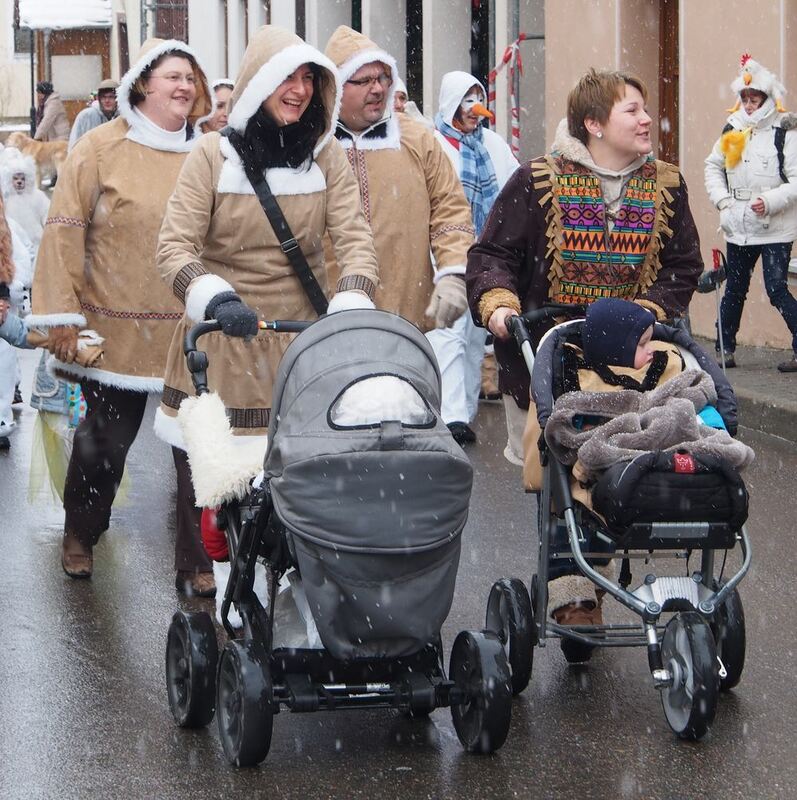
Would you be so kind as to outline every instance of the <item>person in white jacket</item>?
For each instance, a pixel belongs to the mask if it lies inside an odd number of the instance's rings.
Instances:
[[[721,326],[725,351],[725,367],[735,367],[736,338],[753,270],[759,257],[762,261],[765,288],[770,301],[783,317],[792,335],[793,357],[777,365],[780,372],[797,372],[797,301],[788,289],[788,268],[793,242],[797,234],[797,116],[785,112],[781,103],[785,89],[773,74],[745,53],[740,74],[730,86],[739,97],[723,131],[705,162],[705,185],[711,200],[720,212],[720,226],[727,242],[727,283],[721,306]]]
[[[482,126],[483,119],[491,114],[484,106],[486,94],[483,85],[471,74],[461,71],[445,73],[442,79],[435,125],[441,146],[456,170],[471,208],[475,232],[478,237],[499,192],[519,164],[506,143],[498,134]],[[458,443],[462,444],[474,442],[476,437],[469,424],[476,415],[481,377],[481,368],[487,331],[474,324],[470,312],[466,311],[450,328],[435,330],[427,334],[435,352],[442,374],[442,416]]]
[[[34,263],[46,220],[50,202],[47,194],[38,188],[35,173],[35,164],[32,158],[23,154],[15,148],[6,148],[0,161],[0,189],[4,199],[6,217],[15,221],[25,231],[33,246],[33,257]]]

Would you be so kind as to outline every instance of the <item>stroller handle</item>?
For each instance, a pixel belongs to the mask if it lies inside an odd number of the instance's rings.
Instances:
[[[208,358],[206,353],[197,350],[197,341],[204,335],[208,333],[222,331],[221,324],[215,320],[208,320],[196,324],[189,329],[185,336],[183,348],[187,364],[197,395],[203,394],[208,392],[207,380]],[[260,331],[266,330],[278,333],[299,333],[311,325],[312,321],[278,320],[260,320],[257,325]]]
[[[586,312],[586,305],[581,305],[552,303],[536,309],[508,318],[505,323],[508,331],[515,339],[522,352],[525,342],[530,344],[531,340],[529,329],[540,323],[562,316],[575,317],[583,317]]]

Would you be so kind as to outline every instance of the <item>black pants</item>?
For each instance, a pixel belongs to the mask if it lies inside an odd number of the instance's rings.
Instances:
[[[110,524],[111,508],[123,474],[126,456],[139,430],[146,406],[148,393],[121,389],[83,379],[81,386],[87,405],[86,417],[75,431],[72,453],[67,473],[64,494],[65,530],[77,536],[84,545],[93,547]],[[181,450],[182,459],[174,457],[177,473],[178,496],[175,569],[195,571],[211,571],[212,565],[202,545],[199,530],[200,510],[195,507],[188,462]]]

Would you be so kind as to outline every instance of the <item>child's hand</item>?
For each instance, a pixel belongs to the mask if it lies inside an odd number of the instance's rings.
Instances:
[[[8,300],[4,299],[0,299],[0,324],[4,323],[7,317],[10,307]]]

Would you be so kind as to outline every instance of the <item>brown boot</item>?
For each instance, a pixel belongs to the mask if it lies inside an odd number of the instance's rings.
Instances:
[[[213,574],[212,572],[197,572],[182,570],[178,570],[176,575],[175,586],[178,591],[190,597],[193,596],[212,598],[216,596],[216,586]]]
[[[92,546],[84,545],[75,534],[65,531],[62,543],[62,567],[65,573],[74,579],[86,579],[91,577],[93,569],[93,561]]]
[[[600,604],[589,601],[570,603],[555,610],[552,615],[557,623],[564,626],[594,626],[603,624]],[[561,650],[566,660],[572,664],[584,663],[590,659],[594,646],[577,640],[568,638],[563,636],[561,640]]]

